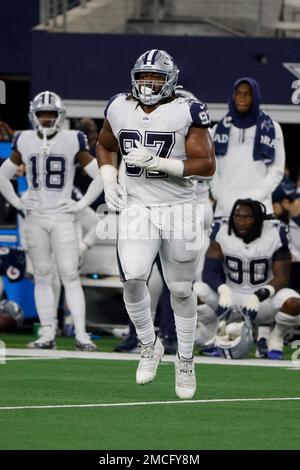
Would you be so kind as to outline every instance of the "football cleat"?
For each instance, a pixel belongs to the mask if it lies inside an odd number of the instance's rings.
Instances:
[[[255,358],[266,358],[268,355],[268,349],[267,342],[266,338],[261,338],[257,341],[256,346]]]
[[[267,355],[268,359],[273,360],[282,360],[283,358],[283,351],[277,350],[270,350]]]
[[[273,330],[270,335],[270,336],[268,340],[268,347],[269,351],[268,352],[268,359],[277,360],[279,360],[283,359],[283,338],[277,335]]]
[[[76,338],[75,339],[75,348],[76,350],[81,351],[93,352],[97,350],[97,346],[92,342],[88,334],[87,333],[84,337]]]
[[[194,396],[196,389],[196,379],[194,366],[194,362],[193,358],[188,360],[182,358],[177,354],[175,362],[175,389],[177,397],[183,399],[190,399]]]
[[[200,354],[204,356],[211,357],[221,357],[220,353],[217,347],[213,346],[204,346],[200,348]]]
[[[157,336],[154,343],[149,345],[145,345],[141,344],[141,356],[136,373],[136,382],[139,384],[144,384],[152,382],[156,375],[158,366],[164,354],[164,349],[160,340]]]
[[[40,338],[34,341],[27,344],[27,348],[32,349],[56,349],[56,345],[55,340],[52,340],[46,337],[41,336]]]

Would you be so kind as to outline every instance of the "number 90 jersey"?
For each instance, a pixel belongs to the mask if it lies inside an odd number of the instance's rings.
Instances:
[[[28,186],[28,201],[31,207],[37,207],[37,210],[31,211],[37,215],[46,215],[57,214],[59,210],[57,207],[60,200],[71,200],[75,170],[75,157],[78,152],[84,150],[88,150],[86,137],[82,132],[67,130],[62,130],[56,134],[53,138],[46,140],[49,147],[47,154],[42,154],[41,149],[43,141],[38,135],[36,131],[28,130],[17,134],[13,143],[13,149],[20,153],[26,168],[26,175]]]
[[[279,222],[280,221],[265,221],[261,236],[248,244],[244,243],[243,239],[235,236],[233,232],[229,235],[227,222],[223,222],[221,225],[217,223],[213,226],[211,236],[220,246],[224,256],[224,261],[223,266],[226,277],[226,284],[236,291],[249,294],[268,283],[273,278],[272,269],[272,263],[277,257],[277,252],[285,249],[288,257],[288,231],[287,227]]]
[[[172,101],[159,105],[155,110],[148,114],[144,112],[138,101],[125,94],[120,94],[110,99],[104,114],[111,127],[113,133],[119,143],[119,148],[123,157],[135,146],[133,141],[137,140],[154,154],[162,158],[168,158],[186,160],[185,139],[191,126],[207,128],[210,124],[206,105],[192,99],[177,97]],[[126,164],[125,177],[125,184],[129,202],[141,202],[146,205],[170,205],[195,200],[195,188],[192,181],[188,178],[172,176],[162,172],[144,169]]]

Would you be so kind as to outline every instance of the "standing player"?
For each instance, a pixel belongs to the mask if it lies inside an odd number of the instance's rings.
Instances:
[[[285,160],[285,152],[282,131],[280,125],[271,119],[260,107],[261,98],[259,84],[253,79],[245,76],[235,82],[229,101],[229,109],[227,115],[213,127],[213,137],[217,159],[217,171],[211,187],[213,196],[216,201],[215,218],[229,217],[234,202],[239,198],[250,198],[260,201],[265,205],[268,214],[273,214],[271,194],[279,183],[283,176]]]
[[[181,398],[192,398],[196,389],[196,382],[193,361],[193,346],[196,324],[196,308],[192,293],[192,285],[197,267],[200,249],[199,234],[200,227],[196,225],[195,188],[191,177],[212,179],[215,169],[213,145],[207,129],[210,124],[206,106],[198,101],[175,96],[175,88],[179,71],[172,58],[165,51],[154,49],[142,54],[137,60],[131,73],[132,83],[132,93],[115,95],[110,101],[106,109],[104,125],[99,137],[97,152],[107,205],[111,210],[122,210],[119,224],[118,257],[124,289],[124,301],[129,316],[134,324],[141,343],[141,357],[136,374],[136,383],[143,384],[151,382],[155,377],[158,365],[164,352],[160,339],[156,337],[150,309],[150,300],[147,282],[154,259],[160,253],[164,276],[171,294],[171,303],[174,311],[178,340],[178,353],[175,366],[177,396]],[[124,190],[117,181],[116,155],[119,148],[126,165],[125,185],[127,196],[127,208],[125,208]],[[168,227],[166,221],[173,217],[173,221]],[[182,208],[191,213],[187,218]],[[184,214],[185,224],[179,215]],[[195,242],[189,246],[186,241]]]
[[[27,250],[33,265],[35,284],[35,300],[41,324],[39,340],[29,343],[28,347],[50,349],[55,348],[56,320],[56,304],[52,284],[52,255],[54,257],[58,272],[65,289],[66,299],[74,321],[76,338],[75,349],[91,351],[96,349],[85,329],[85,300],[78,273],[79,246],[75,226],[75,213],[89,205],[101,192],[101,187],[97,163],[88,151],[85,135],[79,131],[61,130],[65,117],[65,107],[59,96],[52,92],[46,91],[37,95],[31,103],[29,117],[34,130],[23,131],[16,135],[11,156],[2,165],[0,171],[1,192],[18,209],[25,209],[27,213],[25,233]],[[77,162],[83,165],[87,173],[94,179],[84,197],[76,204],[71,198],[75,167]],[[16,195],[9,180],[14,176],[21,162],[25,164],[28,187],[28,194],[25,204]]]

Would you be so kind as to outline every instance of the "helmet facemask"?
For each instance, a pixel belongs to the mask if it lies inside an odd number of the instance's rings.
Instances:
[[[41,135],[49,137],[53,135],[58,132],[62,128],[66,113],[64,105],[62,101],[59,96],[52,92],[47,91],[43,92],[36,96],[30,104],[29,117],[31,123],[34,129],[38,131]],[[56,113],[56,117],[52,119],[48,117],[44,119],[42,116],[38,116],[38,114],[45,111],[54,112]],[[43,126],[43,120],[50,121],[50,125],[46,126]]]
[[[131,73],[132,91],[133,96],[144,104],[149,106],[157,104],[158,102],[168,98],[173,94],[177,83],[178,75],[179,71],[173,60],[165,51],[151,50],[141,55],[135,64]],[[148,79],[144,80],[140,78],[140,73],[148,73],[152,75],[158,74],[160,76],[156,79]]]

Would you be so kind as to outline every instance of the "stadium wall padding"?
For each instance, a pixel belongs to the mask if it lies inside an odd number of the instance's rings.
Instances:
[[[65,99],[104,100],[117,93],[130,90],[130,71],[136,58],[147,49],[158,48],[167,50],[175,59],[181,71],[179,83],[207,102],[226,102],[233,82],[243,76],[251,76],[260,82],[264,103],[277,104],[291,104],[292,82],[297,79],[282,63],[300,63],[300,39],[256,38],[242,38],[171,36],[104,34],[85,34],[51,33],[36,30],[32,32],[32,96],[44,89],[50,89],[57,92]]]
[[[22,1],[18,0],[0,0],[0,75],[24,75],[29,76],[31,72],[31,28],[39,22],[39,0]]]

